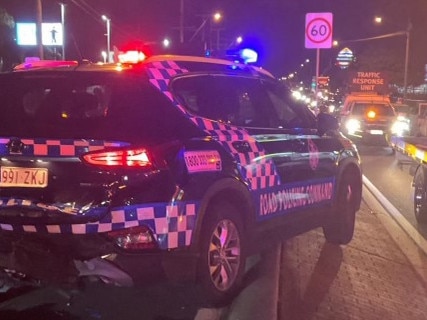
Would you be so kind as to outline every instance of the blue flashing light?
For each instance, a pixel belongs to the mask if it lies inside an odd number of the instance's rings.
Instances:
[[[254,63],[256,63],[258,59],[258,54],[255,50],[247,48],[243,48],[245,49],[241,49],[227,50],[226,54],[229,59],[233,59],[233,61],[247,64]]]
[[[240,52],[239,52],[241,57],[245,64],[246,63],[256,63],[258,59],[258,54],[255,50],[247,48],[240,50]]]

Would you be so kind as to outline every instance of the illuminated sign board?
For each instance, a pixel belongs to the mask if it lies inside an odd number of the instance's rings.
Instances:
[[[63,28],[61,23],[42,23],[41,34],[42,32],[42,45],[49,46],[63,46]],[[17,23],[17,45],[37,45],[37,30],[36,23]]]
[[[36,24],[34,23],[18,23],[16,24],[17,36],[17,44],[20,45],[37,45],[36,28]]]
[[[305,36],[305,48],[332,48],[333,14],[329,12],[322,12],[320,13],[306,13]]]
[[[63,31],[62,24],[60,23],[42,23],[42,44],[48,46],[62,46],[63,42]]]
[[[388,88],[388,76],[383,72],[375,72],[369,71],[365,72],[361,71],[357,71],[355,72],[350,72],[349,84],[352,92],[377,92],[381,93],[383,92],[387,92]]]

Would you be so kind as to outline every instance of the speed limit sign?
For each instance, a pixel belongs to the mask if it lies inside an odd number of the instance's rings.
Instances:
[[[332,29],[333,31],[332,23],[333,17],[332,13],[325,12],[325,13],[306,13],[305,36],[305,48],[332,48]]]

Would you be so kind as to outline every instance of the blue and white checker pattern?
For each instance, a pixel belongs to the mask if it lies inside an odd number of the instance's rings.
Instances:
[[[105,232],[142,225],[148,226],[152,231],[161,249],[170,249],[190,245],[192,233],[195,227],[195,221],[198,203],[178,203],[172,206],[166,203],[157,203],[149,205],[131,206],[113,209],[109,216],[98,222],[84,224],[62,225],[22,225],[0,224],[0,229],[14,231],[43,233],[86,234]],[[244,129],[212,121],[199,117],[193,117],[173,98],[168,86],[170,78],[177,74],[188,72],[172,61],[166,62],[156,62],[148,64],[148,73],[152,84],[160,90],[198,126],[202,128],[205,132],[214,137],[228,151],[232,154],[238,163],[242,175],[252,190],[256,190],[281,184],[273,162],[265,157],[265,152],[256,141]],[[94,141],[86,142],[75,140],[24,139],[23,143],[29,147],[24,150],[28,155],[47,156],[76,156],[88,151],[113,146],[120,146],[124,144],[113,142]],[[232,143],[236,141],[245,141],[249,143],[251,151],[243,154],[234,149]],[[8,155],[7,143],[9,139],[0,137],[0,154]]]
[[[63,139],[56,139],[54,140],[50,139],[39,138],[35,139],[21,139],[21,142],[25,145],[22,154],[26,156],[47,156],[51,157],[74,156],[78,156],[84,153],[108,147],[119,147],[128,145],[128,143],[97,140],[85,140]],[[11,139],[6,137],[0,137],[0,155],[4,156],[11,155],[7,146]]]
[[[265,158],[265,152],[256,141],[253,137],[251,137],[244,129],[198,117],[194,117],[187,113],[187,114],[196,125],[215,138],[221,143],[226,150],[230,152],[239,164],[241,173],[252,190],[275,186],[280,184],[280,178],[276,171],[273,161]],[[148,65],[148,72],[151,83],[165,94],[178,107],[185,112],[185,109],[174,100],[169,89],[169,80],[175,75],[187,72],[187,69],[182,69],[173,61],[159,62]],[[231,145],[235,141],[247,141],[252,151],[245,153],[240,153]]]
[[[102,233],[131,227],[144,225],[150,228],[161,249],[172,249],[181,246],[189,246],[191,239],[193,229],[194,231],[197,203],[177,203],[173,205],[157,204],[138,205],[113,209],[110,215],[98,222],[83,224],[39,225],[24,225],[0,224],[0,229],[9,231],[30,232],[60,234],[91,234]]]

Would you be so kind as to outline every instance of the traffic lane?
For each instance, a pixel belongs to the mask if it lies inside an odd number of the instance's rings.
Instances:
[[[366,189],[364,189],[364,201],[357,215],[355,233],[352,242],[345,246],[332,245],[325,242],[322,231],[318,229],[285,242],[282,246],[278,312],[278,320],[333,319],[346,319],[375,320],[379,319],[398,320],[416,320],[427,319],[427,256],[409,240],[401,240],[406,237],[403,231],[395,229],[392,236],[378,218],[392,220],[387,214],[371,210],[366,202]],[[405,247],[400,248],[398,244],[405,243]]]
[[[427,225],[419,224],[415,218],[413,205],[412,170],[408,164],[401,165],[399,161],[401,158],[399,153],[392,154],[390,148],[380,148],[372,146],[360,146],[358,147],[362,161],[362,167],[363,173],[390,202],[409,223],[427,240]]]

